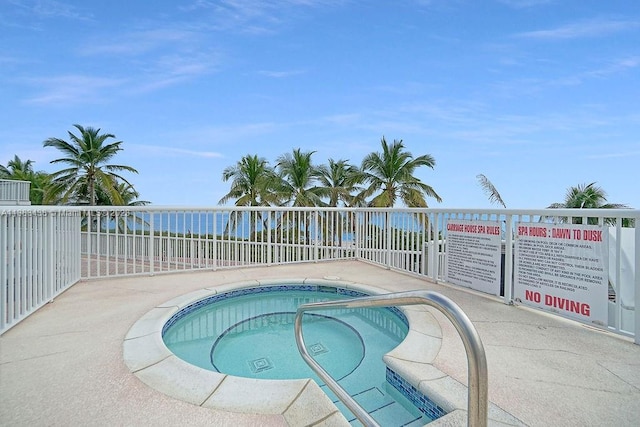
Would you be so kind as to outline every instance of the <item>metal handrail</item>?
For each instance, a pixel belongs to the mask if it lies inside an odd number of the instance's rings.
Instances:
[[[427,291],[409,291],[349,299],[303,304],[297,309],[294,326],[297,346],[304,360],[359,420],[366,426],[378,426],[377,422],[330,376],[324,368],[313,359],[306,349],[302,329],[302,319],[304,312],[332,308],[347,308],[380,307],[426,304],[439,310],[450,320],[458,332],[464,345],[468,361],[468,426],[487,427],[488,419],[488,387],[486,355],[479,335],[470,320],[457,304],[445,296],[435,292]]]

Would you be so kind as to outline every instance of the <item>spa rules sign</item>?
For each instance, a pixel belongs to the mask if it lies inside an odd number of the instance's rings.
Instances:
[[[501,248],[501,231],[499,222],[485,221],[455,220],[451,219],[447,222],[446,253],[446,280],[451,283],[472,288],[477,290],[495,295],[500,294]]]
[[[588,323],[607,325],[608,277],[607,240],[609,235],[599,226],[562,224],[519,223],[516,227],[516,234],[514,274],[514,294],[516,301]]]

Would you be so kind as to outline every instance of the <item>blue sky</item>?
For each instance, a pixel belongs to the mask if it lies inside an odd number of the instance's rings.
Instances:
[[[173,1],[1,0],[0,5],[0,163],[4,165],[15,155],[35,161],[34,169],[54,172],[59,166],[48,164],[61,153],[41,145],[49,137],[67,138],[75,123],[99,128],[124,142],[115,162],[136,167],[139,175],[126,175],[145,199],[157,205],[214,206],[230,187],[221,178],[222,170],[247,154],[258,154],[274,164],[277,157],[296,148],[312,151],[315,163],[326,163],[328,158],[347,159],[358,166],[365,154],[380,150],[380,139],[402,139],[410,153],[433,155],[437,166],[416,173],[439,193],[444,202],[429,201],[430,207],[492,208],[476,177],[481,172],[492,181],[509,208],[542,208],[562,200],[568,187],[596,181],[607,193],[609,201],[640,208],[640,2],[633,0],[414,0],[384,1],[330,0],[195,0]]]

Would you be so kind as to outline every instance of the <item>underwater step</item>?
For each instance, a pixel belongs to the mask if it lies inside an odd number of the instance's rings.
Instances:
[[[432,420],[425,416],[416,408],[404,399],[392,389],[376,387],[372,387],[352,394],[352,396],[381,426],[408,427],[413,427],[422,426]],[[357,426],[362,425],[342,402],[338,400],[334,393],[323,385],[323,389],[352,425]]]

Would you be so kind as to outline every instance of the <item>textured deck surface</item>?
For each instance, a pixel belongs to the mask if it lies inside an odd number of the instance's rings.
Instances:
[[[396,291],[423,289],[438,291],[453,299],[465,311],[480,333],[487,354],[490,400],[525,424],[534,426],[553,425],[636,425],[640,417],[640,347],[621,337],[525,308],[509,306],[494,298],[455,288],[431,283],[425,280],[356,261],[336,262],[149,276],[81,282],[0,337],[0,426],[83,426],[98,425],[145,426],[173,425],[196,426],[288,426],[284,416],[228,412],[197,406],[171,398],[145,385],[130,372],[123,360],[123,340],[131,326],[144,314],[159,304],[175,297],[201,288],[254,279],[322,278],[328,276]],[[465,352],[454,328],[436,312],[443,331],[443,343],[435,363],[437,367],[462,383],[467,381]]]

